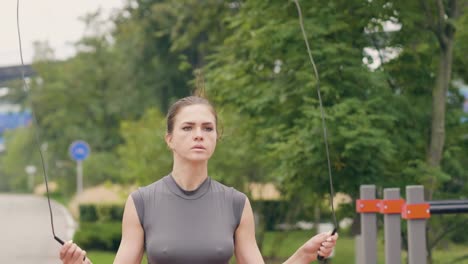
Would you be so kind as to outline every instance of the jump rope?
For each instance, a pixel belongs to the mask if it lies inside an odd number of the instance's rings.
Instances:
[[[301,8],[298,0],[293,0],[296,6],[298,14],[300,26],[312,68],[316,81],[316,89],[319,102],[319,106],[321,114],[322,127],[327,160],[330,191],[330,203],[334,224],[334,228],[331,235],[334,235],[337,231],[338,225],[333,202],[333,198],[335,195],[332,176],[328,142],[327,131],[323,106],[320,89],[320,80],[317,68],[314,61],[303,22],[303,18]],[[50,221],[53,238],[63,246],[64,241],[57,236],[55,232],[53,215],[48,184],[48,178],[44,160],[44,156],[40,144],[38,128],[39,128],[36,116],[32,106],[31,107],[31,112],[36,146],[39,151],[46,190],[50,217]],[[18,39],[21,63],[21,72],[24,92],[29,90],[29,86],[25,78],[24,69],[25,65],[24,64],[22,49],[22,45],[19,18],[20,0],[17,0],[17,27]],[[322,256],[318,254],[318,260],[326,264],[326,259]],[[86,259],[86,255],[83,260],[84,261]]]
[[[335,194],[333,186],[333,182],[331,168],[331,163],[330,159],[328,142],[327,131],[323,106],[320,90],[320,80],[318,72],[312,54],[303,22],[303,18],[301,8],[298,0],[293,0],[296,4],[299,20],[299,22],[306,47],[316,80],[316,88],[317,94],[319,101],[319,105],[321,116],[323,131],[324,142],[325,146],[327,159],[328,171],[330,190],[330,204],[332,212],[334,224],[334,228],[331,234],[332,236],[337,232],[338,226],[336,215],[334,207],[333,200]],[[326,263],[325,257],[318,255],[318,260],[322,262]]]
[[[44,155],[42,150],[40,146],[39,127],[35,113],[33,108],[31,104],[31,111],[33,128],[36,147],[37,147],[39,151],[42,168],[46,189],[47,199],[50,217],[50,221],[53,238],[62,245],[64,245],[64,241],[56,235],[54,225],[54,221],[53,214],[51,206],[51,202],[49,189],[47,171],[44,160]],[[29,87],[28,83],[25,78],[24,69],[25,65],[24,64],[22,49],[22,44],[20,26],[19,20],[20,0],[17,0],[17,28],[20,56],[22,68],[21,66],[21,72],[23,87],[23,91],[29,91]],[[86,256],[84,256],[83,261],[86,261]]]

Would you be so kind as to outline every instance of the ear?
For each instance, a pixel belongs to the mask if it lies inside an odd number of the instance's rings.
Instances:
[[[168,148],[172,150],[172,134],[166,133],[165,138],[166,143],[168,147]]]

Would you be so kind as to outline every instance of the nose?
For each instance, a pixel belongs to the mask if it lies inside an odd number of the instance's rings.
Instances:
[[[203,140],[203,136],[202,129],[200,128],[198,128],[194,130],[194,134],[193,136],[194,140],[198,141]]]

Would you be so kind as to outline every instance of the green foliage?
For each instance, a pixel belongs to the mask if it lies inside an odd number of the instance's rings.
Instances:
[[[275,179],[281,183],[284,191],[292,195],[304,188],[310,191],[325,194],[328,186],[325,154],[318,103],[316,99],[316,81],[312,75],[298,24],[295,8],[292,2],[269,3],[250,2],[244,4],[238,14],[228,19],[229,25],[236,30],[225,40],[225,44],[212,56],[208,77],[208,92],[219,104],[228,105],[238,109],[241,114],[251,118],[251,123],[259,142],[259,160],[269,160],[268,166]],[[366,44],[363,28],[372,15],[365,3],[351,3],[353,12],[360,18],[353,17],[352,23],[346,8],[338,8],[339,3],[326,3],[318,10],[315,3],[302,3],[307,31],[314,37],[313,53],[321,74],[323,96],[330,138],[332,164],[339,187],[354,195],[357,191],[357,184],[364,182],[378,182],[386,172],[396,153],[396,146],[392,143],[388,129],[394,125],[394,118],[380,107],[386,97],[391,96],[379,79],[371,76],[379,74],[368,71],[362,64],[362,50]]]
[[[79,206],[79,210],[80,222],[95,222],[98,220],[97,205],[93,204],[83,204]]]
[[[124,207],[119,204],[80,204],[79,207],[80,222],[96,222],[96,221],[104,223],[111,222],[117,222],[122,220],[123,216]]]
[[[111,32],[104,30],[106,22],[97,12],[84,18],[89,34],[76,43],[78,55],[61,62],[50,62],[50,50],[43,46],[44,53],[35,57],[44,59],[34,65],[40,81],[33,81],[27,95],[18,88],[11,98],[33,108],[38,117],[41,143],[47,142],[46,164],[52,179],[59,181],[64,196],[74,190],[73,166],[53,166],[68,160],[68,146],[73,140],[82,139],[90,143],[93,152],[84,164],[87,186],[107,181],[145,185],[167,174],[171,168],[171,154],[164,141],[165,128],[164,114],[170,103],[180,97],[190,94],[194,69],[202,68],[206,75],[206,93],[217,105],[223,135],[209,164],[210,176],[247,193],[246,182],[275,182],[288,202],[302,205],[300,209],[306,212],[323,201],[328,192],[328,174],[319,104],[317,97],[317,80],[313,74],[300,30],[296,8],[292,1],[187,1],[183,4],[165,0],[132,1],[110,20],[115,26]],[[301,2],[305,26],[319,74],[335,188],[356,198],[360,184],[372,183],[385,187],[401,187],[405,185],[425,183],[430,178],[436,178],[434,198],[463,198],[468,191],[468,156],[467,123],[461,124],[463,100],[454,84],[448,91],[446,114],[446,138],[441,167],[427,166],[427,154],[431,131],[432,91],[437,75],[440,45],[431,28],[436,24],[437,7],[435,2],[394,0],[382,1],[317,0]],[[7,134],[7,151],[1,158],[2,177],[0,190],[26,190],[25,164],[39,164],[30,129],[21,129]],[[456,27],[452,78],[468,82],[467,60],[468,24],[467,5],[459,1],[460,17],[447,22],[448,27]],[[383,58],[386,51],[396,51],[396,56],[371,69],[363,61],[377,60],[368,51],[371,47]],[[402,27],[398,30],[385,32],[383,22],[390,21]],[[312,214],[303,215],[311,220]]]
[[[40,179],[40,175],[42,175],[39,160],[39,151],[35,144],[33,136],[33,129],[26,127],[24,128],[19,128],[13,131],[8,131],[4,134],[6,145],[5,143],[6,152],[0,158],[0,164],[2,172],[0,184],[0,191],[28,191],[28,176],[25,171],[25,166],[34,165],[37,171],[34,176],[34,184],[38,183]]]
[[[103,223],[99,222],[93,223],[85,223],[80,223],[80,228],[75,234],[73,240],[81,247],[87,250],[117,251],[120,244],[121,238],[121,222],[107,222]]]
[[[171,170],[172,162],[172,155],[167,147],[164,139],[165,133],[165,128],[164,117],[159,110],[153,109],[147,110],[141,119],[137,121],[123,121],[121,125],[121,134],[125,143],[120,145],[117,150],[119,156],[121,167],[121,176],[124,181],[131,182],[137,182],[140,184],[148,184],[164,176]]]
[[[120,205],[108,204],[102,204],[104,205],[99,205],[97,208],[99,218],[99,221],[104,222],[111,222],[116,221],[114,222],[122,221],[123,218],[124,206]]]
[[[266,180],[270,176],[266,172],[267,169],[258,152],[260,148],[261,139],[256,135],[256,131],[250,128],[255,124],[253,122],[234,108],[228,107],[218,107],[218,124],[221,136],[220,140],[218,140],[216,150],[209,162],[209,166],[210,176],[223,183],[236,188],[241,191],[247,191],[247,183],[252,181],[261,182]]]
[[[92,152],[87,159],[83,163],[85,179],[85,186],[93,186],[105,182],[111,182],[116,183],[121,181],[121,163],[115,161],[120,158],[113,152]]]
[[[277,225],[283,223],[287,220],[288,209],[289,203],[286,201],[252,201],[252,207],[255,211],[257,213],[261,216],[265,230],[266,231],[271,231],[276,230]]]

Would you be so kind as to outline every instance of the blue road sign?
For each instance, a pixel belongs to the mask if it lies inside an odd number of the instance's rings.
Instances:
[[[90,148],[88,144],[84,141],[78,140],[80,141],[75,141],[70,145],[69,149],[69,153],[72,159],[76,161],[81,161],[87,158],[87,157],[90,153]]]

